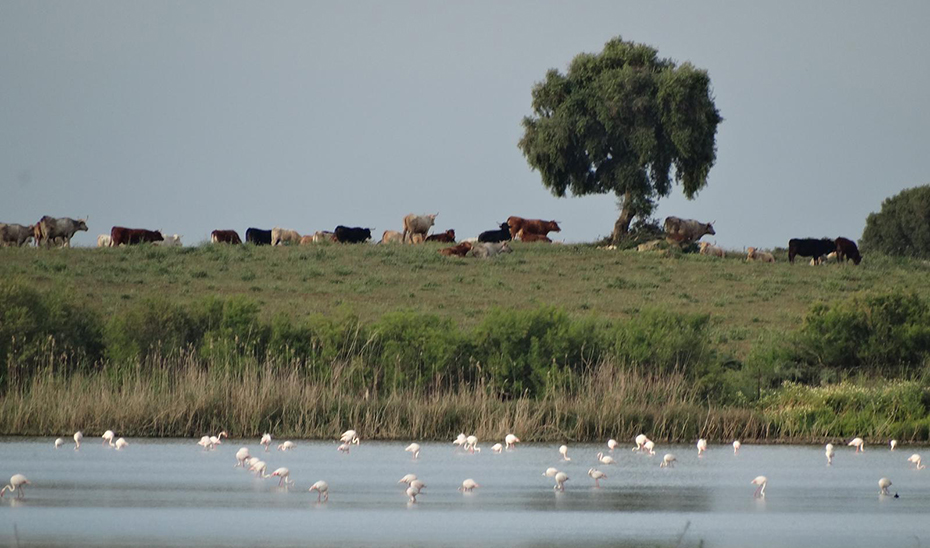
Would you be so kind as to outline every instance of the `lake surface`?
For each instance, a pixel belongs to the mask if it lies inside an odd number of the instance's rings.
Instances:
[[[418,461],[404,451],[405,442],[363,442],[348,454],[338,453],[335,442],[299,441],[291,452],[263,451],[257,440],[227,440],[214,451],[205,451],[193,440],[129,439],[130,447],[118,452],[88,435],[78,452],[71,443],[55,451],[51,438],[0,439],[0,477],[6,482],[13,473],[24,473],[32,483],[19,501],[8,492],[0,502],[0,546],[365,546],[470,546],[493,547],[534,546],[796,546],[930,546],[930,470],[915,470],[906,457],[925,448],[866,447],[864,454],[839,445],[833,466],[827,467],[822,447],[744,445],[737,457],[730,446],[713,446],[699,459],[693,446],[658,447],[655,457],[631,452],[632,443],[611,453],[617,465],[597,464],[595,455],[607,446],[570,444],[570,462],[562,461],[556,445],[518,444],[516,450],[494,455],[486,442],[478,455],[453,449],[451,443],[424,443]],[[296,485],[285,491],[275,478],[261,479],[235,466],[235,452],[243,445],[268,463],[268,472],[287,466]],[[409,504],[399,478],[413,472],[427,484],[416,504]],[[565,492],[553,491],[554,480],[541,475],[551,465],[569,474]],[[321,478],[330,484],[329,503],[319,503],[308,487]],[[765,499],[755,499],[752,479],[761,474],[769,478]],[[593,466],[609,475],[598,490],[586,473]],[[679,458],[673,469],[659,468],[661,456],[669,451]],[[891,496],[880,496],[877,481],[884,476],[892,480]],[[482,485],[466,495],[456,490],[467,477]]]

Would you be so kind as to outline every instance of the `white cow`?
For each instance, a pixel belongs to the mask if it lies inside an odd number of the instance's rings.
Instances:
[[[98,235],[97,242],[97,248],[108,247],[112,247],[112,240],[110,234],[102,234]]]
[[[707,242],[702,241],[700,244],[700,254],[703,255],[714,256],[724,258],[725,254],[724,250]]]
[[[272,231],[271,245],[275,246],[288,244],[295,245],[299,245],[302,236],[297,231],[274,227]]]
[[[774,263],[775,261],[774,254],[766,252],[762,252],[753,247],[747,247],[747,262],[760,261],[766,263]]]
[[[409,235],[413,243],[417,243],[414,239],[414,235],[420,235],[424,240],[430,228],[434,225],[437,214],[421,215],[410,214],[404,217],[403,221],[404,229],[402,235],[402,241],[406,244]]]
[[[182,247],[181,236],[177,234],[172,235],[168,235],[162,234],[163,238],[163,241],[157,241],[152,244],[164,247]]]
[[[480,258],[491,258],[497,255],[512,252],[508,241],[496,243],[479,243],[473,244],[471,252],[473,257]]]

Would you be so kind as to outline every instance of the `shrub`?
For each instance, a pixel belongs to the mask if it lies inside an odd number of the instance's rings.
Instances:
[[[866,226],[861,241],[863,251],[884,253],[890,255],[930,259],[930,184],[905,190],[883,201],[880,213],[872,213],[867,217]]]
[[[148,354],[171,355],[198,343],[201,335],[187,310],[176,304],[163,299],[152,298],[142,301],[122,315],[113,317],[106,326],[106,354],[111,361],[120,364],[127,364],[141,360]]]

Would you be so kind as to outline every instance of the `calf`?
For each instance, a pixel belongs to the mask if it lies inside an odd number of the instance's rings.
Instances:
[[[271,245],[272,237],[272,231],[255,228],[248,228],[246,232],[246,242],[256,245]]]
[[[236,231],[232,230],[214,230],[211,234],[211,243],[242,244],[241,240]]]
[[[526,219],[516,216],[512,216],[507,219],[511,234],[511,237],[520,237],[521,232],[525,234],[533,234],[546,236],[551,231],[560,232],[560,228],[556,221],[545,221],[538,219]]]
[[[753,247],[747,247],[747,262],[758,261],[766,263],[774,263],[775,259],[773,254],[766,252],[762,252]]]
[[[725,253],[723,249],[707,242],[700,242],[700,254],[703,255],[713,256],[723,258],[725,258]]]
[[[825,238],[820,239],[808,238],[802,238],[800,239],[790,239],[788,249],[789,262],[793,264],[795,256],[813,257],[819,263],[820,258],[836,250],[836,243],[832,240]]]
[[[441,255],[448,256],[465,257],[472,248],[472,243],[468,242],[463,242],[455,246],[438,250]]]
[[[512,236],[509,224],[506,222],[501,224],[499,229],[487,231],[480,233],[478,237],[478,242],[487,243],[494,243],[512,240]]]
[[[302,236],[300,240],[299,245],[303,246],[304,245],[309,245],[314,243],[314,236],[312,235],[304,235],[306,236]]]
[[[445,232],[428,236],[424,239],[427,242],[455,243],[455,233],[453,229],[450,229]]]
[[[835,240],[837,260],[844,263],[847,260],[852,260],[855,265],[859,265],[861,261],[861,256],[855,242],[843,237],[839,237]]]
[[[552,240],[545,235],[529,232],[531,233],[526,233],[525,228],[517,234],[521,241],[529,243],[536,242],[548,243],[552,243]]]
[[[164,239],[162,234],[158,231],[153,231],[145,229],[136,229],[114,226],[111,231],[111,240],[114,247],[122,245],[134,245],[143,243],[161,241]]]
[[[478,258],[491,258],[499,254],[510,253],[512,252],[508,242],[504,241],[499,243],[484,243],[474,244],[472,247],[472,256]]]
[[[98,235],[97,242],[97,248],[108,247],[112,247],[112,240],[111,236],[106,234],[101,234],[103,235]]]
[[[6,224],[0,223],[0,246],[20,247],[27,243],[35,237],[35,226],[31,225],[27,226],[18,224]]]
[[[401,232],[390,230],[385,230],[382,237],[380,244],[393,243],[403,243],[404,240]]]
[[[314,243],[326,243],[337,242],[334,232],[326,231],[318,231],[314,233],[313,238]]]
[[[340,243],[363,243],[371,239],[371,230],[367,228],[353,227],[348,227],[340,225],[335,228],[335,238]]]

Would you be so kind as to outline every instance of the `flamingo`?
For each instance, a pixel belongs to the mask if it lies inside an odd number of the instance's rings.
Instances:
[[[406,489],[405,494],[409,497],[409,501],[412,505],[416,503],[416,497],[419,493],[419,490],[411,486]]]
[[[545,477],[553,477],[558,473],[557,469],[553,467],[549,467],[542,475]]]
[[[655,453],[654,449],[655,445],[653,441],[649,440],[647,440],[644,444],[644,450],[650,455],[655,455]]]
[[[569,461],[572,459],[567,455],[568,449],[567,445],[563,445],[559,447],[559,452],[562,456],[564,461]]]
[[[856,437],[847,444],[848,446],[852,446],[856,447],[856,453],[864,452],[864,442],[862,438]]]
[[[705,439],[701,438],[702,439],[699,439],[696,445],[698,450],[698,456],[700,457],[707,449],[707,442]]]
[[[570,479],[564,472],[557,472],[554,477],[556,484],[554,487],[555,490],[564,491],[564,483]]]
[[[64,443],[64,439],[59,437],[59,438],[56,439],[54,443],[55,449],[57,449],[63,445]]]
[[[293,449],[297,446],[294,442],[290,441],[285,441],[277,446],[278,451],[288,451]]]
[[[121,437],[121,438],[117,439],[114,445],[116,449],[116,450],[120,450],[128,446],[129,445],[127,441],[125,439]]]
[[[212,436],[209,438],[210,442],[210,449],[215,449],[215,446],[221,444],[221,439],[224,437],[228,437],[228,435],[225,431],[221,431],[217,436]]]
[[[593,478],[595,481],[595,488],[600,488],[599,483],[599,479],[607,479],[607,475],[600,471],[596,469],[592,468],[593,469],[589,469],[587,473],[589,477]]]
[[[245,461],[250,458],[250,453],[248,447],[241,447],[237,452],[235,456],[237,461],[236,467],[245,467]]]
[[[265,448],[265,452],[268,452],[269,450],[272,439],[271,435],[269,433],[265,433],[261,438],[260,443]]]
[[[416,489],[418,493],[424,488],[426,487],[425,483],[418,479],[413,480],[409,482],[409,487]]]
[[[478,438],[472,435],[467,436],[464,448],[472,453],[476,452],[477,448]],[[477,451],[480,452],[480,450]]]
[[[328,500],[328,484],[324,481],[320,480],[315,483],[309,488],[309,493],[315,490],[318,491],[318,502],[327,502]]]
[[[260,462],[260,459],[256,457],[250,457],[246,459],[244,467],[248,470],[251,471],[253,466],[257,463]]]
[[[79,450],[81,441],[82,441],[83,437],[83,436],[82,432],[78,431],[73,436],[73,437],[75,444],[75,450]]]
[[[398,482],[398,483],[402,483],[409,484],[413,481],[417,480],[417,476],[414,474],[407,474],[401,478]]]
[[[413,454],[413,459],[415,460],[418,458],[420,450],[420,445],[416,443],[411,443],[405,448],[405,452],[409,452]]]
[[[880,495],[889,495],[888,488],[893,484],[888,478],[884,477],[879,480],[878,484],[880,488]]]
[[[360,441],[356,431],[351,429],[343,433],[341,437],[340,436],[340,441],[350,444],[354,444],[359,445]]]
[[[206,450],[211,447],[210,435],[209,437],[205,435],[198,441],[198,445],[202,446],[204,450]]]
[[[269,477],[266,473],[267,465],[264,461],[259,460],[252,465],[249,470],[256,472],[256,476],[263,479]]]
[[[912,454],[907,460],[908,462],[916,464],[916,470],[920,470],[924,468],[925,468],[925,466],[921,464],[921,456],[918,454]]]
[[[758,487],[754,493],[754,497],[759,498],[765,498],[765,488],[767,484],[767,480],[766,476],[762,476],[760,475],[753,479],[751,483],[753,485],[757,485]]]
[[[825,453],[827,460],[827,464],[828,466],[832,465],[833,456],[835,455],[834,446],[832,443],[827,443]]]
[[[735,440],[732,445],[734,450],[734,455],[738,454],[741,447],[741,443],[739,440]]]
[[[461,487],[457,489],[462,492],[472,492],[475,488],[479,488],[481,486],[475,482],[475,480],[468,478],[463,481]]]
[[[503,450],[503,446],[499,443],[495,443],[491,448],[494,453],[501,453]]]
[[[632,450],[635,451],[641,451],[644,444],[648,439],[644,434],[640,434],[635,437],[636,448],[635,446]]]
[[[616,462],[612,457],[603,455],[603,453],[598,453],[597,456],[598,461],[603,464],[607,465],[611,465],[616,463]]]
[[[515,443],[522,441],[518,437],[512,434],[507,434],[505,437],[505,445],[506,449],[510,450],[515,449]]]
[[[343,452],[347,454],[350,452],[350,447],[351,447],[350,443],[344,442],[338,446],[337,449],[338,451]]]
[[[613,452],[615,448],[619,445],[617,441],[614,439],[610,439],[607,441],[607,445],[609,449],[609,451]]]
[[[4,493],[8,490],[12,492],[17,491],[17,498],[22,498],[24,495],[24,485],[31,484],[23,474],[15,474],[10,479],[10,484],[7,485],[0,489],[0,498],[2,498]]]
[[[889,444],[890,446],[890,450],[893,451],[895,450],[898,444],[898,442],[896,439],[892,439]]]
[[[462,446],[466,443],[467,437],[464,433],[460,433],[455,440],[452,441],[453,445]]]
[[[285,467],[282,467],[275,470],[269,477],[279,477],[279,487],[283,486],[286,488],[291,485],[295,483],[289,479],[289,469]]]
[[[113,438],[116,436],[112,430],[106,430],[101,437],[102,437],[103,441],[102,445],[107,445],[114,446]]]
[[[665,454],[662,461],[660,464],[660,468],[669,468],[673,467],[673,463],[678,459],[672,454]]]

